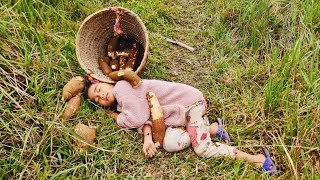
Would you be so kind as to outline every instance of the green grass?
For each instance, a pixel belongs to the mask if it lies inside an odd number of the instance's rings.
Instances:
[[[179,153],[167,153],[163,151],[151,160],[144,159],[142,153],[142,138],[138,133],[121,129],[109,118],[101,114],[93,113],[88,102],[84,100],[80,110],[71,121],[63,122],[59,119],[65,104],[60,100],[62,87],[72,76],[84,74],[76,59],[75,50],[75,36],[82,21],[90,14],[105,7],[116,5],[125,7],[137,13],[149,29],[150,43],[149,63],[141,77],[149,79],[153,78],[185,83],[198,88],[205,94],[209,105],[210,120],[222,116],[235,146],[244,151],[252,153],[260,153],[260,144],[266,145],[278,167],[281,179],[292,179],[296,176],[302,179],[320,179],[320,65],[320,2],[315,0],[295,1],[284,0],[248,1],[235,0],[229,1],[175,1],[164,0],[146,1],[93,1],[78,0],[74,2],[28,0],[12,1],[0,1],[0,175],[0,179],[22,178],[31,179],[118,179],[153,178],[174,179],[187,178],[207,179],[213,176],[218,179],[260,179],[269,178],[264,173],[241,161],[219,158],[206,159],[197,157],[191,148]],[[70,129],[79,122],[96,126],[97,130],[96,147],[81,152],[77,150],[70,136],[73,135]],[[194,53],[160,40],[161,35],[173,38],[197,48]]]

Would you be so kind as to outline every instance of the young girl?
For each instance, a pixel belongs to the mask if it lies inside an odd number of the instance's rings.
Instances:
[[[214,143],[211,141],[211,137],[217,137],[227,142],[230,141],[228,135],[224,130],[220,119],[210,125],[207,116],[207,111],[206,102],[202,93],[198,90],[188,85],[178,83],[155,80],[144,80],[140,87],[134,89],[127,81],[118,81],[115,86],[110,84],[99,82],[90,85],[87,91],[88,97],[97,104],[108,107],[116,105],[118,113],[108,110],[108,114],[115,119],[118,125],[125,128],[138,128],[139,132],[144,135],[143,151],[146,158],[151,158],[156,154],[157,150],[152,139],[152,124],[150,120],[150,111],[146,95],[150,91],[154,92],[159,101],[164,113],[165,123],[167,127],[163,144],[163,148],[169,152],[176,152],[185,149],[191,145],[198,156],[208,158],[212,156],[216,157],[225,156],[238,159],[242,159],[273,174],[277,173],[276,168],[272,161],[266,148],[263,148],[264,154],[252,155],[238,150],[234,147],[223,144],[218,142]]]

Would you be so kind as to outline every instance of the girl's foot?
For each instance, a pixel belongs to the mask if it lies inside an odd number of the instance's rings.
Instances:
[[[216,134],[218,131],[219,126],[217,122],[212,123],[209,127],[209,130],[210,134],[212,137],[216,137]]]
[[[269,173],[271,173],[272,176],[277,175],[277,171],[276,167],[272,161],[270,157],[269,153],[266,148],[263,148],[264,155],[262,154],[252,155],[239,150],[236,150],[235,154],[235,158],[238,159],[244,160],[256,167],[260,169],[262,169],[261,168]]]
[[[265,158],[265,160],[263,164],[262,165],[262,169],[263,169],[268,172],[270,172],[272,176],[276,176],[277,174],[278,173],[275,165],[271,159],[270,155],[268,151],[265,147],[263,147],[263,151]]]
[[[217,138],[221,139],[226,142],[231,142],[231,140],[228,135],[228,133],[224,130],[222,122],[220,118],[217,118],[217,122],[217,125],[213,126],[212,125],[215,124],[216,124],[216,123],[213,123],[210,127],[211,128],[209,129],[214,128],[215,132],[216,132],[215,134]]]
[[[264,162],[266,161],[266,157],[262,154],[256,154],[258,155],[254,155],[254,159],[255,161],[253,163],[254,166],[258,168],[261,168],[262,167]]]

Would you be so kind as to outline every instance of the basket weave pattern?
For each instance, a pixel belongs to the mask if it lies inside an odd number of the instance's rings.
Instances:
[[[107,52],[107,44],[111,38],[114,34],[114,26],[116,17],[116,13],[110,8],[106,8],[94,13],[87,17],[81,25],[77,34],[76,41],[76,53],[79,63],[84,70],[94,78],[100,81],[111,83],[115,83],[109,77],[103,74],[99,67],[98,62],[98,58],[102,56],[106,56]],[[136,14],[129,10],[121,7],[117,7],[123,12],[121,15],[121,20],[120,22],[122,27],[123,35],[131,38],[136,41],[143,46],[144,52],[139,54],[137,59],[141,61],[137,61],[138,66],[135,71],[138,75],[141,72],[147,62],[148,49],[149,43],[147,30],[144,24],[141,20]]]

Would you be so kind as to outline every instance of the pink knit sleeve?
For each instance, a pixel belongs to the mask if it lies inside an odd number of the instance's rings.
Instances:
[[[128,118],[126,114],[124,113],[120,113],[118,116],[116,121],[119,126],[126,128],[133,128],[132,125],[133,127],[132,123],[128,122],[127,120]]]

